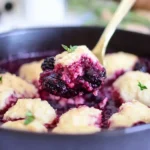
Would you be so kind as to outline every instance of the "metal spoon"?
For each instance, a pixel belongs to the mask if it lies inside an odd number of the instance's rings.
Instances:
[[[104,62],[104,57],[106,50],[108,44],[117,27],[129,11],[132,7],[135,4],[136,0],[122,0],[120,4],[113,17],[105,29],[98,42],[95,47],[94,46],[93,52],[98,58],[100,62],[104,65],[105,65]]]

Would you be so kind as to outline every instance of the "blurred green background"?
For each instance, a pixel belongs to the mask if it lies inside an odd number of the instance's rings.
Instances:
[[[105,1],[99,0],[67,0],[68,2],[68,7],[69,11],[79,16],[83,16],[83,15],[87,17],[84,19],[83,25],[92,25],[103,26],[107,25],[108,21],[110,20],[118,5],[118,3],[106,0]],[[129,30],[146,33],[150,34],[150,13],[149,11],[139,10],[132,10],[132,11],[128,13],[128,14],[122,22],[119,27],[120,28],[124,29]]]

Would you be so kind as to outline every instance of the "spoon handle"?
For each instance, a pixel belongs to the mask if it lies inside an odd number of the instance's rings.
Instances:
[[[136,1],[137,0],[122,0],[120,4],[113,17],[105,29],[98,42],[95,47],[94,46],[93,52],[99,59],[102,64],[104,64],[104,57],[107,46],[111,38],[117,27],[128,12],[132,7]]]

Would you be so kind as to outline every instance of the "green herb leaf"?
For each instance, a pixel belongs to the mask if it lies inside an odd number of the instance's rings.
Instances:
[[[71,46],[69,47],[67,46],[62,44],[62,47],[67,51],[70,53],[74,51],[76,51],[74,50],[78,47],[76,46],[69,45]]]
[[[70,49],[73,51],[76,51],[74,50],[78,47],[76,46],[74,46],[70,45]]]
[[[33,115],[31,111],[28,111],[26,114],[26,119],[25,117],[24,125],[27,125],[34,121],[35,117]]]
[[[62,47],[66,50],[68,51],[69,48],[65,45],[62,44]]]
[[[139,82],[138,81],[138,85],[140,89],[140,90],[144,90],[148,88],[147,87],[141,83]]]
[[[0,76],[0,83],[2,83],[2,76]]]

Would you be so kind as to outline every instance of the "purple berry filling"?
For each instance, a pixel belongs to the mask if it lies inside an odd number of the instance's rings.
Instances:
[[[133,68],[133,70],[138,70],[142,72],[145,72],[150,73],[150,63],[149,59],[142,58],[140,59],[136,62],[136,63]]]
[[[118,112],[119,108],[115,102],[115,101],[111,99],[109,100],[108,101],[102,112],[102,121],[101,128],[106,129],[110,126],[109,125],[108,121],[111,116],[115,113]]]
[[[14,95],[11,95],[8,99],[8,101],[5,107],[0,111],[0,115],[2,115],[11,107],[16,103],[17,99]]]
[[[50,70],[50,69],[43,72],[40,77],[40,89],[49,92],[49,93],[54,95],[63,97],[68,98],[83,94],[95,92],[100,88],[103,83],[105,78],[106,78],[106,72],[104,68],[97,62],[96,64],[92,62],[91,58],[83,57],[79,60],[81,61],[76,62],[71,65],[67,66],[63,66],[60,64],[56,65],[54,69],[52,70]]]

